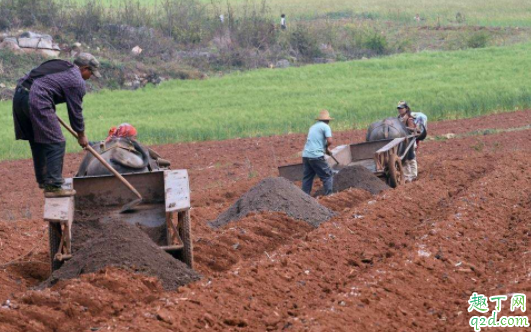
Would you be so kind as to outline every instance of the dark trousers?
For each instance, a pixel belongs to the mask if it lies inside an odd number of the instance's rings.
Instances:
[[[63,183],[62,173],[66,142],[50,143],[38,143],[34,142],[33,130],[29,116],[30,111],[29,100],[29,92],[18,86],[13,99],[13,115],[15,123],[15,128],[17,139],[28,140],[31,148],[32,153],[36,180],[41,187],[49,186],[60,187]]]
[[[29,115],[30,111],[29,98],[29,92],[21,87],[17,86],[13,99],[13,116],[15,124],[15,129],[16,139],[19,139],[33,141],[34,136],[31,121]]]
[[[52,143],[38,143],[30,141],[29,143],[32,151],[35,174],[36,180],[40,186],[45,186],[60,187],[64,182],[62,175],[63,163],[65,152],[66,142]]]
[[[316,175],[320,178],[323,183],[324,191],[325,195],[328,195],[332,193],[333,183],[333,173],[323,155],[323,157],[317,158],[303,158],[303,175],[302,190],[309,195],[310,195],[312,188],[314,179]]]

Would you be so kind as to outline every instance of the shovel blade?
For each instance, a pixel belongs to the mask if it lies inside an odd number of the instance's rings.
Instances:
[[[142,198],[139,198],[134,200],[129,203],[125,204],[120,211],[120,213],[124,213],[131,212],[133,211],[135,207],[142,203]]]

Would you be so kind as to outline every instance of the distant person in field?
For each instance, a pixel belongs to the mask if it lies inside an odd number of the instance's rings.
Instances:
[[[71,126],[77,132],[79,145],[84,148],[89,144],[85,132],[83,113],[83,98],[86,92],[85,81],[93,77],[101,77],[99,70],[100,64],[95,57],[87,53],[80,53],[73,62],[57,59],[44,62],[39,67],[35,68],[22,78],[18,82],[13,100],[13,115],[16,140],[28,140],[32,153],[36,180],[40,188],[44,190],[45,197],[59,197],[75,195],[75,191],[61,188],[64,181],[62,175],[63,163],[66,145],[56,113],[56,104],[66,103]]]
[[[286,19],[285,14],[281,14],[281,19],[280,21],[281,29],[284,30],[287,28],[286,21]]]
[[[316,119],[317,121],[309,130],[306,143],[302,154],[303,160],[303,175],[302,190],[310,196],[314,179],[316,175],[320,178],[323,184],[325,196],[331,194],[333,186],[333,173],[325,158],[325,154],[331,155],[330,149],[333,145],[332,132],[328,122],[334,119],[330,117],[328,110],[322,110]]]
[[[426,136],[427,124],[427,116],[424,114],[419,112],[413,113],[410,108],[407,102],[403,101],[400,101],[397,106],[398,116],[399,120],[406,125],[406,127],[415,133],[421,132],[419,138],[415,143],[414,148],[410,149],[406,157],[404,167],[404,175],[407,182],[411,182],[416,180],[418,176],[418,168],[416,156],[419,140],[423,140]]]

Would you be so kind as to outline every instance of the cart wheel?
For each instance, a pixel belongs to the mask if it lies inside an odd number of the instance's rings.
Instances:
[[[391,188],[395,188],[399,185],[403,185],[405,181],[403,174],[403,167],[402,162],[395,153],[390,154],[388,163],[387,168],[388,166],[388,182]]]
[[[50,254],[51,270],[52,272],[58,269],[62,266],[63,262],[55,259],[55,256],[60,248],[62,232],[61,223],[51,222],[49,224],[49,240]]]
[[[178,259],[182,261],[186,264],[193,270],[193,248],[191,234],[191,228],[190,211],[189,210],[181,212],[183,217],[179,216],[179,225],[178,232],[179,230],[179,235],[183,243],[183,248],[178,254]]]

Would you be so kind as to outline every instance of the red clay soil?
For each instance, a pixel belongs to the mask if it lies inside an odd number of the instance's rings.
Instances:
[[[172,161],[175,168],[189,168],[191,177],[193,231],[197,267],[204,279],[168,293],[156,279],[116,269],[109,269],[72,280],[60,282],[50,289],[39,291],[28,289],[47,278],[47,245],[41,216],[43,201],[33,182],[30,160],[0,163],[0,205],[0,304],[0,331],[194,331],[208,328],[214,331],[356,331],[469,331],[468,299],[473,291],[490,296],[531,291],[529,246],[531,211],[531,166],[528,159],[531,149],[531,130],[422,143],[419,155],[419,181],[374,195],[353,189],[320,199],[320,203],[337,212],[337,216],[315,229],[280,214],[250,215],[236,223],[214,230],[207,225],[261,179],[276,175],[276,165],[298,160],[305,135],[159,146],[158,151]],[[520,127],[531,122],[531,111],[501,114],[474,119],[430,124],[430,135],[461,134],[481,129]],[[336,134],[339,143],[363,141],[364,132]],[[80,154],[67,156],[66,172],[71,175],[81,158]],[[501,314],[511,315],[505,303]]]
[[[216,231],[210,236],[197,238],[194,244],[195,263],[202,267],[203,274],[210,276],[218,272],[228,271],[240,262],[245,265],[249,261],[274,252],[280,246],[291,241],[305,237],[314,227],[303,221],[295,220],[282,213],[276,212],[262,212],[260,213],[252,213],[247,216]]]
[[[351,188],[341,192],[332,194],[333,195],[319,197],[318,200],[320,204],[336,212],[341,212],[347,209],[353,208],[364,202],[369,201],[373,197],[368,191],[360,189]]]

